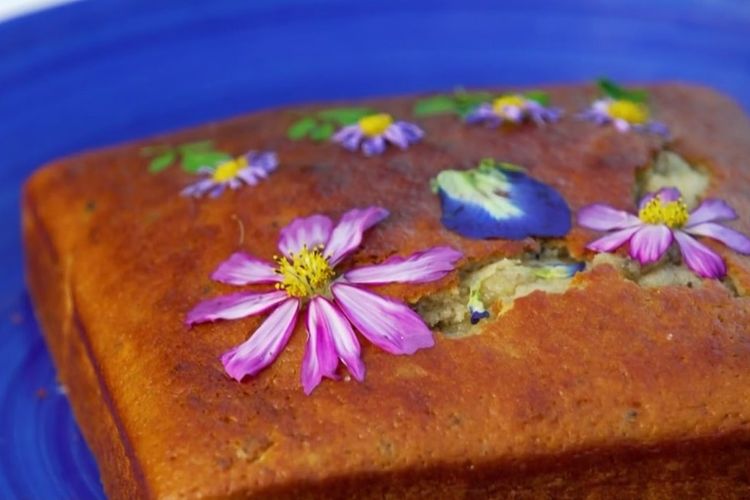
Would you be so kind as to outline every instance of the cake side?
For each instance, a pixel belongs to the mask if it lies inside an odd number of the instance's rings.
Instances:
[[[77,315],[69,287],[72,255],[60,255],[36,212],[35,203],[28,190],[23,200],[23,225],[27,287],[34,304],[35,314],[56,367],[58,380],[66,389],[79,427],[97,459],[102,481],[109,498],[144,498],[148,496],[140,467],[128,445],[128,438],[121,424],[117,422],[110,396],[96,369],[84,327]]]
[[[539,250],[550,242],[530,238],[520,241],[476,241],[459,237],[440,226],[438,202],[428,182],[444,168],[469,167],[485,156],[524,165],[533,175],[559,189],[574,209],[599,200],[625,208],[632,204],[635,177],[666,145],[654,137],[620,133],[569,119],[543,129],[524,127],[508,132],[468,128],[452,116],[424,119],[425,141],[409,150],[366,159],[332,145],[288,141],[284,131],[301,112],[279,109],[159,139],[176,143],[211,138],[227,151],[276,149],[282,165],[266,183],[204,202],[177,196],[190,177],[177,171],[148,175],[138,144],[72,158],[37,173],[27,186],[25,224],[30,288],[50,346],[84,431],[98,458],[110,494],[128,485],[143,495],[242,495],[322,483],[357,488],[378,473],[404,478],[392,492],[416,483],[415,496],[442,486],[428,477],[447,468],[455,472],[456,495],[469,487],[463,478],[487,478],[487,485],[541,456],[570,462],[524,480],[554,488],[554,477],[592,469],[589,481],[628,468],[580,466],[572,456],[626,456],[628,450],[671,449],[683,442],[699,442],[707,465],[697,483],[710,485],[712,473],[726,489],[748,478],[715,458],[722,454],[746,460],[750,367],[747,259],[725,252],[734,291],[714,281],[695,290],[684,287],[643,288],[607,265],[580,275],[563,295],[534,293],[516,301],[512,309],[468,338],[436,336],[437,346],[408,357],[392,357],[363,342],[366,382],[323,383],[309,398],[299,390],[298,367],[306,335],[301,325],[276,364],[240,385],[226,378],[217,357],[247,337],[260,323],[256,318],[186,329],[183,316],[197,301],[229,289],[207,279],[218,264],[238,248],[268,257],[274,254],[278,229],[295,217],[319,212],[337,216],[348,208],[379,204],[391,209],[391,217],[370,232],[351,263],[378,262],[393,254],[405,255],[430,245],[449,244],[466,254],[461,268]],[[674,132],[668,148],[710,170],[710,193],[730,201],[741,213],[748,213],[750,181],[747,119],[725,99],[699,87],[661,86],[652,88],[653,105]],[[416,288],[390,284],[378,291],[412,302],[456,285],[460,272]],[[592,98],[592,88],[551,89],[552,100],[570,109],[582,108]],[[562,243],[572,256],[581,256],[591,233],[576,227]],[[397,116],[408,116],[414,100],[394,99],[372,104]],[[65,353],[80,340],[92,366],[75,371]],[[660,480],[669,468],[653,466],[653,482],[676,488],[689,482],[687,473]],[[85,404],[111,396],[110,416]],[[44,249],[59,259],[55,264],[35,255]],[[94,378],[103,397],[92,398]],[[748,232],[747,218],[735,227]],[[136,464],[125,461],[130,447]],[[41,284],[60,283],[49,291]],[[725,452],[727,435],[734,445]]]

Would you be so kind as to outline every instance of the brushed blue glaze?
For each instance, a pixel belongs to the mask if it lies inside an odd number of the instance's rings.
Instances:
[[[508,0],[504,1],[430,0],[211,0],[101,0],[76,3],[0,25],[0,254],[3,258],[0,292],[0,498],[102,498],[95,465],[73,422],[65,397],[56,388],[54,371],[33,319],[22,281],[18,204],[20,183],[36,166],[62,155],[270,106],[312,100],[452,88],[457,85],[532,84],[548,81],[582,81],[605,75],[620,80],[678,79],[704,83],[723,90],[750,109],[750,3],[745,0]]]

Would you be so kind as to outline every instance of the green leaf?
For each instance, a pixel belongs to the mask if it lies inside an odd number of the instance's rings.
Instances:
[[[478,104],[483,102],[487,102],[492,100],[494,95],[486,92],[468,92],[461,90],[455,91],[455,98],[458,103],[462,105],[465,104]]]
[[[527,171],[524,167],[517,165],[505,162],[497,162],[496,166],[506,171],[519,172],[525,173]]]
[[[353,107],[351,108],[337,108],[321,111],[317,113],[317,116],[324,121],[331,121],[341,125],[348,125],[353,123],[363,117],[375,113],[371,108],[361,107]]]
[[[634,89],[626,89],[607,79],[598,79],[597,84],[602,92],[609,97],[616,100],[626,100],[634,102],[642,103],[646,101],[648,97],[646,90]]]
[[[151,173],[157,173],[162,171],[172,165],[176,158],[176,154],[173,150],[169,150],[153,158],[150,162],[147,170]]]
[[[194,152],[200,152],[209,151],[213,149],[213,142],[209,140],[204,140],[206,141],[201,141],[183,144],[177,147],[178,150],[183,153]]]
[[[413,115],[417,117],[422,117],[442,114],[457,113],[457,103],[455,97],[444,95],[440,95],[434,97],[420,100],[416,103],[413,109]]]
[[[334,126],[331,122],[326,122],[318,125],[310,131],[309,135],[311,139],[315,141],[320,142],[327,140],[333,135],[334,131]]]
[[[311,131],[316,127],[317,123],[315,119],[311,117],[305,117],[293,123],[289,128],[287,132],[288,138],[292,140],[299,140],[310,134]]]
[[[457,91],[455,95],[457,106],[457,110],[460,116],[463,118],[478,106],[483,103],[492,101],[494,95],[484,92],[479,92],[469,93],[462,91]]]
[[[172,149],[170,146],[162,145],[156,145],[152,146],[148,146],[141,148],[140,152],[141,156],[147,157],[162,153]]]
[[[599,89],[606,95],[611,98],[616,99],[620,99],[625,91],[618,85],[612,81],[607,79],[599,79],[597,82]]]
[[[647,91],[640,89],[629,89],[631,90],[626,90],[624,98],[627,100],[639,103],[645,103],[648,99],[648,95]]]
[[[543,106],[549,106],[550,102],[549,96],[546,92],[540,91],[528,91],[523,94],[523,96],[530,100],[534,101]]]
[[[208,151],[204,152],[200,151],[195,152],[191,151],[184,151],[181,164],[183,170],[190,173],[195,173],[199,169],[203,167],[213,167],[224,161],[231,159],[231,156],[225,153],[214,151]]]

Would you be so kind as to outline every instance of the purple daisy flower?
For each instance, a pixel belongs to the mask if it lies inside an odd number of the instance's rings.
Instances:
[[[362,152],[367,156],[381,155],[385,150],[387,141],[402,149],[407,149],[410,145],[419,141],[424,135],[423,130],[415,124],[403,121],[394,121],[391,115],[384,113],[380,113],[362,117],[357,123],[343,127],[331,139],[351,151],[355,151],[361,147]]]
[[[259,152],[251,151],[242,156],[228,160],[214,167],[201,167],[197,172],[205,177],[182,190],[181,195],[192,197],[201,197],[207,194],[212,197],[217,197],[223,193],[226,188],[236,189],[245,184],[253,186],[263,179],[278,166],[277,154],[270,152]]]
[[[705,236],[719,241],[735,251],[744,254],[750,254],[750,238],[741,233],[722,225],[717,222],[737,219],[737,213],[722,199],[706,199],[693,211],[689,213],[678,189],[670,187],[645,195],[640,202],[637,216],[602,204],[595,204],[582,208],[578,214],[578,223],[587,228],[611,233],[588,244],[587,248],[599,252],[610,252],[628,242],[630,256],[644,265],[658,261],[676,240],[686,265],[699,276],[706,278],[720,278],[726,275],[726,265],[721,257],[692,236]]]
[[[589,108],[582,112],[579,117],[599,125],[612,124],[619,132],[627,132],[631,130],[653,133],[663,136],[669,136],[668,127],[663,123],[650,120],[650,112],[647,104],[624,99],[613,99],[608,97],[594,101]]]
[[[296,219],[281,230],[278,246],[282,256],[274,258],[275,264],[238,252],[221,264],[211,277],[218,282],[236,285],[274,284],[277,290],[263,293],[244,291],[199,303],[187,316],[187,325],[222,319],[238,319],[274,309],[248,340],[225,353],[221,359],[227,374],[238,381],[256,374],[274,361],[289,340],[301,309],[307,306],[306,323],[308,337],[301,370],[301,381],[306,394],[310,394],[324,377],[335,379],[339,359],[357,381],[363,381],[365,373],[355,329],[376,346],[392,354],[410,354],[434,344],[432,332],[418,315],[404,303],[380,296],[368,290],[365,286],[392,283],[423,283],[438,280],[452,271],[463,254],[449,247],[434,247],[405,258],[394,256],[379,264],[364,266],[336,275],[334,268],[360,246],[364,232],[385,218],[389,212],[379,206],[353,210],[344,214],[335,228],[330,218],[319,214]]]
[[[490,103],[482,103],[465,117],[466,122],[471,124],[478,123],[484,123],[491,127],[496,127],[504,123],[518,124],[526,120],[531,120],[538,126],[557,121],[563,113],[559,109],[546,106],[535,100],[519,94],[510,94],[495,99]]]

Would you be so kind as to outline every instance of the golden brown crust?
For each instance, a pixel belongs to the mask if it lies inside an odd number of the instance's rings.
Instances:
[[[184,313],[202,299],[231,289],[208,280],[215,266],[239,247],[268,259],[274,252],[279,228],[297,216],[320,212],[336,217],[348,208],[377,204],[391,209],[391,217],[371,231],[352,262],[369,262],[439,244],[450,244],[466,253],[466,263],[497,255],[513,256],[539,245],[534,241],[470,241],[441,227],[438,200],[429,190],[429,180],[443,168],[471,166],[487,155],[521,165],[562,192],[574,210],[597,200],[630,209],[636,170],[648,164],[662,145],[657,138],[620,133],[570,119],[546,128],[523,127],[503,132],[468,127],[449,117],[422,120],[427,140],[409,150],[367,159],[330,144],[287,141],[284,131],[300,112],[277,109],[147,142],[156,143],[214,139],[220,149],[239,154],[249,149],[277,150],[282,167],[258,187],[229,192],[216,200],[191,200],[177,195],[193,178],[175,169],[152,176],[138,151],[146,142],[73,157],[38,171],[26,186],[24,213],[28,282],[45,335],[86,437],[98,459],[108,495],[115,497],[239,496],[264,493],[292,495],[300,491],[425,496],[441,491],[453,496],[521,494],[576,495],[588,489],[608,494],[641,485],[656,494],[748,492],[750,429],[750,298],[733,296],[720,282],[700,287],[641,288],[606,266],[580,276],[565,295],[535,293],[523,298],[497,322],[488,322],[479,335],[457,340],[437,336],[436,347],[398,358],[363,344],[366,381],[323,382],[309,398],[301,391],[298,372],[306,334],[300,326],[275,365],[241,385],[224,376],[218,355],[246,338],[259,322],[257,318],[186,328]],[[675,139],[669,148],[711,170],[710,194],[727,199],[741,214],[750,214],[749,122],[728,99],[700,87],[671,85],[650,88],[656,116],[670,125]],[[596,95],[590,86],[551,89],[554,103],[571,110],[581,109]],[[380,291],[413,301],[456,280],[454,274],[437,283],[417,287],[387,286]],[[716,247],[728,261],[736,288],[750,290],[749,260]],[[406,119],[413,99],[391,99],[373,106]],[[576,227],[564,242],[578,256],[592,233]],[[746,217],[735,227],[750,233],[750,218]],[[244,226],[244,241],[239,241],[238,219]]]
[[[49,235],[36,213],[35,205],[28,195],[24,199],[23,223],[26,249],[27,283],[35,305],[35,312],[56,365],[58,378],[72,396],[71,400],[77,420],[87,441],[92,448],[104,473],[102,478],[111,498],[134,498],[146,496],[145,484],[139,466],[127,444],[127,437],[120,425],[115,421],[111,398],[106,388],[101,386],[83,325],[77,315],[70,292],[66,287],[70,282],[66,274],[69,268],[70,257],[59,256],[50,240]]]

